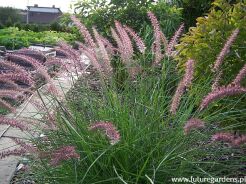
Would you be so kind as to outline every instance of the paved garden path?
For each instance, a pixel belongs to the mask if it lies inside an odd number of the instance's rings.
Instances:
[[[17,109],[15,114],[9,114],[8,117],[19,119],[31,119],[29,118],[41,119],[42,117],[39,109],[31,102],[36,101],[40,101],[39,95],[41,96],[45,104],[51,108],[55,102],[46,94],[50,93],[46,90],[47,84],[38,89],[39,93],[36,92],[26,100],[26,102],[20,105]],[[9,149],[13,149],[17,148],[16,145],[10,137],[22,138],[23,139],[28,138],[29,135],[24,133],[17,129],[4,125],[0,125],[0,152]],[[0,184],[9,184],[13,175],[16,170],[16,167],[20,159],[20,157],[11,156],[0,160]],[[57,88],[60,94],[66,94],[73,85],[77,79],[78,75],[72,72],[68,73],[69,72],[59,73],[59,75],[53,79],[53,82]],[[89,64],[88,58],[81,56],[81,62],[86,63],[84,64]]]

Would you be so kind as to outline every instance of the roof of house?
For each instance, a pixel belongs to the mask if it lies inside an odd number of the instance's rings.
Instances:
[[[61,12],[60,8],[52,7],[45,7],[31,6],[27,6],[29,12],[35,12],[50,13],[61,13]]]

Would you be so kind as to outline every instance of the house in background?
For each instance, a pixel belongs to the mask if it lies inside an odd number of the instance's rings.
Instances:
[[[62,11],[59,9],[61,8],[56,8],[54,4],[52,7],[40,7],[36,4],[33,6],[27,6],[26,17],[26,23],[29,24],[49,24],[56,21],[62,14]]]

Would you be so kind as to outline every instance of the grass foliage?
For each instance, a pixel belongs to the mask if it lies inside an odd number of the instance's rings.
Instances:
[[[171,177],[239,177],[244,175],[246,162],[244,145],[234,147],[227,143],[214,141],[210,139],[215,133],[230,131],[234,128],[240,127],[243,123],[239,119],[245,120],[245,110],[237,110],[237,105],[246,95],[222,98],[227,104],[213,110],[215,103],[210,103],[208,107],[201,110],[200,105],[204,97],[211,92],[211,85],[214,77],[208,75],[203,81],[193,78],[191,85],[187,84],[187,78],[192,79],[193,72],[186,72],[197,68],[187,66],[185,75],[177,70],[176,63],[171,56],[177,53],[171,49],[176,42],[181,30],[175,33],[174,39],[167,43],[167,48],[163,48],[160,39],[161,34],[158,22],[150,11],[148,14],[154,28],[152,32],[147,29],[144,39],[146,43],[146,52],[136,51],[131,56],[132,43],[124,27],[116,21],[116,28],[118,35],[114,36],[117,43],[113,43],[112,50],[106,40],[107,46],[105,49],[105,40],[93,29],[96,42],[84,26],[77,21],[76,17],[72,17],[74,21],[85,38],[86,44],[79,43],[81,50],[91,59],[94,69],[88,70],[91,74],[84,73],[73,89],[67,95],[65,101],[58,100],[56,95],[49,94],[57,101],[56,111],[53,117],[48,109],[45,115],[50,117],[43,122],[47,124],[51,121],[57,126],[51,130],[41,130],[43,136],[32,140],[37,149],[36,153],[31,156],[31,168],[26,177],[31,179],[38,183],[67,184],[88,184],[109,183],[140,184],[147,183],[154,184],[171,183]],[[88,127],[99,122],[110,122],[120,136],[119,141],[111,145],[108,139],[111,132],[107,129],[103,131],[92,130]],[[184,135],[184,125],[192,118],[197,118],[205,122],[205,127],[200,130],[196,129],[191,131],[188,135]],[[220,128],[219,123],[228,118],[233,118],[237,116],[237,123]],[[76,58],[76,53],[69,47],[63,44],[59,52],[74,54],[69,59]],[[174,95],[181,97],[175,113],[170,111]],[[64,146],[74,146],[76,153],[66,153],[64,149],[60,149]],[[51,164],[54,157],[64,158],[56,165]],[[131,73],[131,67],[137,67],[141,70],[136,74]],[[177,86],[183,86],[181,92],[176,95]],[[112,52],[116,50],[115,54],[108,54],[107,49]],[[162,53],[169,48],[171,53]],[[110,56],[112,66],[107,63]],[[98,46],[100,54],[104,57],[98,57]],[[64,150],[63,155],[56,150]],[[134,39],[139,43],[140,39]]]
[[[81,158],[78,160],[73,160],[67,161],[56,167],[50,167],[49,162],[49,158],[41,160],[43,162],[34,162],[32,171],[36,171],[34,177],[36,181],[54,183],[158,183],[170,183],[172,177],[183,177],[198,176],[202,177],[231,176],[239,176],[243,172],[241,163],[245,161],[245,157],[238,159],[241,149],[232,149],[223,144],[217,144],[210,141],[210,135],[220,130],[216,122],[222,121],[229,111],[223,113],[223,109],[212,114],[208,110],[202,113],[197,110],[198,105],[202,98],[207,92],[210,80],[203,84],[193,84],[192,88],[184,95],[179,109],[176,115],[173,115],[169,112],[171,100],[180,77],[175,71],[174,61],[164,60],[161,68],[151,72],[151,74],[139,76],[134,82],[127,81],[120,90],[115,84],[108,86],[103,84],[99,94],[88,87],[85,83],[89,83],[85,77],[74,90],[67,105],[61,104],[57,113],[58,131],[46,132],[48,139],[52,144],[43,144],[37,143],[40,150],[47,151],[56,149],[63,145],[74,145]],[[121,140],[116,145],[110,145],[105,135],[98,131],[92,132],[88,130],[90,123],[99,121],[105,121],[112,122],[117,128],[121,136]],[[191,134],[187,136],[184,135],[183,128],[187,120],[192,117],[196,117],[201,118],[207,122],[205,130],[199,131],[195,131]],[[236,156],[230,156],[233,152]],[[238,103],[234,100],[233,104]]]

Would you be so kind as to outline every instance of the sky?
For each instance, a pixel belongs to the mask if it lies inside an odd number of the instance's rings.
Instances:
[[[27,4],[29,4],[31,6],[35,5],[33,4],[38,4],[38,6],[52,7],[50,6],[55,5],[57,7],[62,8],[60,9],[64,12],[68,12],[71,11],[70,6],[70,5],[72,2],[76,2],[76,0],[0,0],[0,6],[6,7],[7,6],[13,7],[15,8],[26,9]]]

